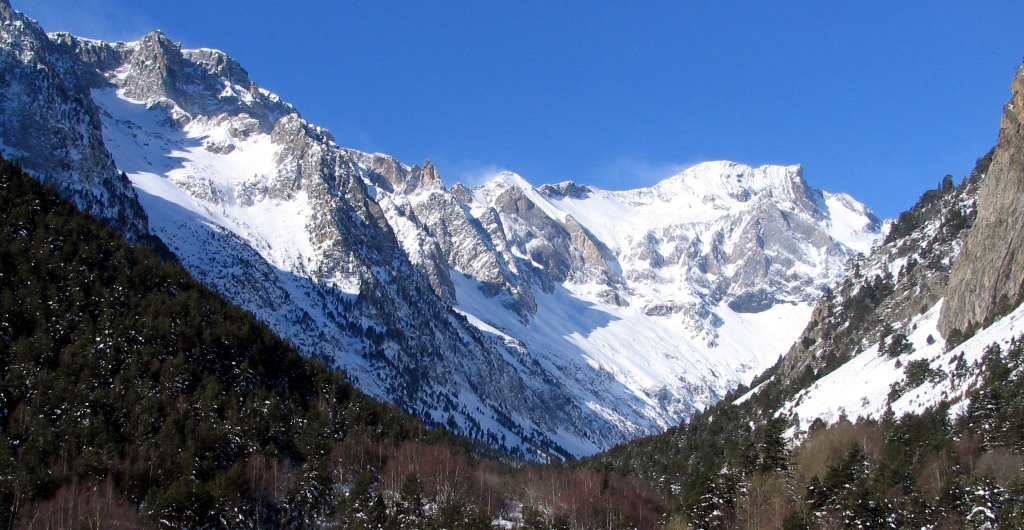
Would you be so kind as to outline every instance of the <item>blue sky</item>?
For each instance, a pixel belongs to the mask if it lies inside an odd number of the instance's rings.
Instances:
[[[218,47],[238,59],[258,83],[293,103],[307,119],[331,129],[341,145],[391,154],[410,164],[432,159],[448,182],[477,180],[499,169],[515,170],[535,184],[573,180],[616,190],[649,185],[686,166],[705,160],[728,159],[750,164],[804,164],[806,178],[814,187],[851,193],[884,216],[896,216],[948,173],[960,178],[994,144],[1011,80],[1024,55],[1024,1],[668,2],[535,1],[351,2],[190,1],[12,0],[15,8],[40,21],[44,28],[111,40],[132,40],[157,27],[187,47]]]

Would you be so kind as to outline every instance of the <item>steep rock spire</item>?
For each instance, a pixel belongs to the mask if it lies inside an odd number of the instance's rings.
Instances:
[[[144,36],[138,43],[136,51],[129,60],[129,68],[124,87],[126,94],[134,99],[145,101],[165,97],[174,100],[179,99],[178,86],[183,67],[183,58],[180,46],[174,43],[160,30],[156,30]]]

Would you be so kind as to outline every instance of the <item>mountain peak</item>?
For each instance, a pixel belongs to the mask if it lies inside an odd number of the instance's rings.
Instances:
[[[223,78],[232,84],[249,89],[254,93],[258,88],[250,78],[248,73],[239,62],[223,51],[210,48],[202,48],[193,50],[182,50],[183,55],[191,61],[201,66],[212,74]]]
[[[29,172],[41,180],[52,183],[68,198],[84,210],[125,231],[130,239],[146,233],[146,217],[127,178],[118,171],[103,143],[99,113],[88,93],[88,86],[69,47],[57,46],[36,22],[12,8],[9,2],[0,0],[0,62],[4,65],[0,93],[0,149],[6,156],[19,162]]]
[[[406,184],[406,191],[412,191],[419,190],[428,191],[442,189],[443,185],[438,171],[430,160],[426,160],[422,167],[416,166],[413,168]]]
[[[780,185],[787,185],[795,181],[803,182],[803,168],[800,164],[787,166],[777,165],[763,165],[755,168],[749,165],[726,160],[703,162],[690,167],[662,182],[667,182],[680,180],[685,181],[732,182],[741,187],[752,190],[757,190]]]
[[[505,170],[500,172],[478,188],[492,188],[503,189],[509,187],[517,187],[523,189],[531,189],[534,187],[527,180],[517,173]]]
[[[9,0],[0,0],[0,22],[5,22],[19,19],[29,21],[29,19],[13,8]]]
[[[126,79],[126,91],[132,98],[145,101],[166,98],[174,100],[178,97],[175,72],[182,70],[181,64],[183,59],[180,47],[158,29],[142,37],[135,45],[135,51],[129,62],[130,66]]]
[[[764,197],[778,203],[800,203],[808,201],[810,190],[803,178],[803,169],[801,165],[763,165],[756,168],[748,165],[723,160],[705,162],[692,166],[652,187],[656,194],[665,199],[684,195],[700,197],[710,203],[725,201],[746,202],[756,197]]]
[[[182,124],[198,120],[202,123],[217,122],[225,117],[237,118],[236,128],[240,131],[260,130],[269,133],[280,118],[296,113],[295,109],[270,92],[259,88],[239,62],[222,51],[210,48],[184,49],[160,30],[154,30],[132,44],[122,45],[123,51],[114,54],[106,53],[114,60],[97,63],[97,67],[118,76],[117,83],[129,98],[149,104],[158,102],[171,111],[172,119]],[[242,123],[250,119],[259,124],[255,129],[248,123]]]
[[[162,50],[176,49],[180,51],[180,45],[174,43],[161,29],[156,29],[142,37],[138,42],[138,46],[150,48],[155,46]]]
[[[26,16],[21,12],[14,9],[8,0],[0,0],[0,22],[20,22],[33,29],[31,30],[39,33],[43,33],[43,31],[36,21]]]

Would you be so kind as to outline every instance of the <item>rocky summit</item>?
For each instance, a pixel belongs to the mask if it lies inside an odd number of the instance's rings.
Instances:
[[[0,149],[39,179],[53,183],[76,204],[132,236],[158,236],[196,278],[257,316],[306,355],[322,358],[345,371],[359,387],[435,424],[532,459],[582,456],[680,422],[774,363],[807,324],[813,303],[839,279],[849,258],[869,250],[882,231],[878,218],[852,197],[812,189],[799,166],[751,167],[730,162],[702,163],[649,188],[613,192],[571,182],[536,187],[514,173],[504,173],[477,187],[447,186],[431,162],[411,166],[388,156],[342,148],[329,132],[305,121],[295,108],[256,84],[240,64],[216,49],[186,50],[158,31],[131,43],[107,43],[44,31],[0,0]]]

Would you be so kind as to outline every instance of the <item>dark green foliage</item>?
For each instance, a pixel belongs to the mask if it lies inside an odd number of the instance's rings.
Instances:
[[[894,402],[910,389],[916,388],[926,383],[937,383],[946,378],[947,374],[940,369],[933,368],[927,360],[922,359],[919,359],[908,362],[904,367],[904,378],[891,386],[890,391],[887,397],[890,403]]]
[[[754,432],[755,450],[758,471],[767,472],[784,471],[788,469],[789,450],[787,446],[788,443],[784,437],[784,433],[788,426],[786,421],[778,417],[773,417],[766,420],[763,426]]]
[[[1005,492],[1001,513],[1002,517],[1001,523],[1007,528],[1024,528],[1024,477],[1019,477],[1011,483]]]
[[[529,508],[525,508],[523,515],[523,530],[569,530],[571,526],[567,518],[563,516],[554,516],[550,517],[542,511]]]
[[[981,476],[976,478],[970,489],[969,498],[970,511],[965,518],[964,529],[977,530],[1000,528],[1000,519],[998,514],[1001,510],[1006,492],[987,476]]]
[[[927,382],[938,383],[945,377],[945,373],[939,369],[932,368],[929,362],[923,359],[919,359],[910,362],[906,365],[904,371],[907,384],[909,388],[917,387]]]
[[[890,358],[895,358],[912,353],[914,350],[905,333],[900,332],[892,334],[888,341],[882,340],[879,346],[880,351]]]
[[[946,344],[947,350],[951,350],[960,345],[974,333],[966,334],[958,328],[955,328],[950,330],[946,339]]]
[[[986,447],[1004,447],[1024,454],[1024,366],[1024,337],[1019,337],[1010,343],[1005,352],[997,345],[993,344],[986,351],[977,367],[984,374],[981,385],[971,401],[966,414],[959,423],[958,427],[980,435]]]
[[[797,509],[790,512],[783,520],[781,528],[783,530],[810,530],[813,526],[813,519],[810,513],[804,509]]]
[[[943,458],[955,452],[955,447],[948,419],[948,407],[933,408],[918,414],[906,415],[898,421],[883,422],[883,430],[885,441],[872,481],[875,490],[882,493],[898,491],[910,496],[918,487],[917,478],[925,467],[937,456]]]
[[[878,528],[882,526],[884,518],[881,499],[868,488],[870,468],[864,449],[860,444],[854,443],[840,461],[830,466],[823,480],[818,480],[816,476],[807,487],[806,500],[811,509],[817,514],[828,514],[842,522],[845,527],[862,528]]]
[[[491,528],[491,519],[478,508],[467,504],[463,501],[457,499],[451,501],[439,508],[438,512],[433,516],[425,527],[429,530],[487,530]]]
[[[179,266],[157,259],[147,249],[131,247],[99,223],[87,217],[5,161],[0,163],[0,314],[0,495],[5,520],[19,518],[30,505],[49,500],[75,481],[94,484],[111,478],[122,504],[144,508],[145,515],[183,527],[244,523],[236,518],[287,518],[290,511],[308,516],[313,507],[324,505],[332,493],[327,471],[330,448],[349,439],[407,440],[421,431],[417,422],[354,390],[339,372],[299,355],[246,312],[232,306],[191,279]],[[256,455],[269,460],[290,483],[277,491],[262,490],[252,464]]]
[[[396,507],[391,528],[418,528],[424,524],[424,512],[423,487],[417,475],[409,474],[404,478],[399,494],[399,500]]]
[[[887,244],[898,240],[909,235],[921,225],[918,213],[914,210],[909,210],[900,214],[896,221],[892,224],[890,230],[886,235],[884,243]]]
[[[754,473],[767,471],[784,472],[788,466],[788,451],[782,434],[789,426],[786,421],[776,418],[766,421],[757,420],[757,427],[751,428],[752,420],[759,417],[748,408],[726,405],[727,399],[702,413],[696,414],[690,421],[663,434],[614,448],[583,463],[594,468],[638,475],[660,485],[666,494],[675,500],[677,510],[687,515],[688,520],[702,522],[706,528],[730,528],[735,518],[736,500],[745,479]]]
[[[884,244],[889,244],[909,236],[927,220],[929,207],[937,204],[945,197],[957,190],[952,176],[947,174],[942,180],[936,189],[926,191],[919,199],[913,208],[902,213],[892,225],[884,240]],[[942,221],[942,228],[950,234],[957,233],[969,224],[969,219],[957,208],[950,208],[948,213],[950,217]],[[989,162],[984,158],[978,161],[978,168],[982,167],[983,161],[986,169]],[[979,171],[976,167],[975,172]]]

